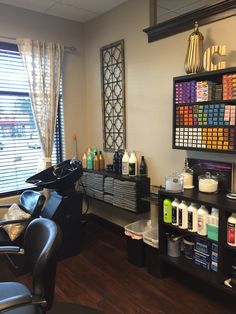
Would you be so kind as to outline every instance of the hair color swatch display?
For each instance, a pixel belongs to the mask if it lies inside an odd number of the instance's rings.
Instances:
[[[236,122],[235,118],[236,114],[236,68],[232,68],[222,70],[207,72],[174,78],[174,92],[173,143],[173,148],[196,150],[207,150],[233,153],[236,152],[236,136],[235,132]]]

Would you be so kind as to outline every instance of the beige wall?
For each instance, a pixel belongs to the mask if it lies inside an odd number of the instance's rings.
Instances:
[[[64,74],[64,94],[63,98],[64,104],[65,126],[66,150],[66,157],[71,158],[76,153],[72,143],[72,134],[76,133],[78,137],[79,150],[86,145],[86,132],[84,132],[86,125],[86,121],[84,118],[86,114],[84,105],[85,87],[84,50],[83,25],[79,23],[30,11],[1,4],[0,5],[0,38],[8,38],[27,37],[41,40],[52,41],[57,41],[67,46],[73,46],[79,49],[77,54],[65,53]]]
[[[121,39],[125,39],[126,89],[127,144],[129,150],[135,150],[146,157],[152,184],[163,184],[165,175],[181,170],[183,167],[186,151],[172,150],[172,103],[173,91],[172,80],[174,76],[184,75],[184,60],[187,49],[188,37],[192,30],[151,43],[147,43],[147,36],[142,30],[149,26],[149,0],[130,0],[118,8],[86,24],[86,43],[85,47],[86,61],[86,105],[89,115],[88,145],[102,147],[102,130],[100,70],[99,49],[103,46]],[[205,48],[215,44],[225,44],[228,52],[227,61],[227,67],[236,66],[236,43],[235,39],[236,17],[232,17],[215,23],[199,27],[205,38],[204,42]],[[187,152],[190,157],[215,160],[234,161],[236,157],[225,154],[192,152]],[[111,155],[107,154],[106,159],[111,161]]]
[[[84,25],[74,22],[0,4],[0,37],[28,37],[46,40],[54,40],[66,45],[78,47],[79,53],[75,55],[65,54],[64,79],[64,95],[66,146],[67,158],[71,158],[74,154],[71,136],[74,131],[78,136],[78,143],[80,154],[89,146],[102,148],[102,111],[99,49],[103,46],[121,39],[125,39],[126,88],[127,148],[145,156],[147,160],[152,184],[164,184],[164,176],[176,170],[182,170],[186,151],[172,150],[171,146],[172,128],[172,80],[174,76],[184,75],[184,61],[187,48],[188,37],[192,30],[151,43],[147,42],[147,36],[142,30],[149,26],[149,0],[130,0],[114,10]],[[206,47],[215,44],[226,44],[228,53],[227,67],[236,66],[236,46],[234,30],[236,29],[236,16],[199,28],[205,38],[204,43]],[[235,157],[231,155],[212,153],[188,152],[188,156],[215,160],[234,161]],[[111,161],[112,155],[106,154],[107,162]]]

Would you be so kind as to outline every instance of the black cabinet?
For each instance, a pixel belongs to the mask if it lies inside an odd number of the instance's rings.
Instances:
[[[191,75],[176,77],[173,80],[173,137],[172,148],[177,149],[207,151],[230,153],[236,153],[236,131],[235,127],[236,97],[236,67],[222,70],[206,72]]]
[[[207,194],[199,192],[196,190],[186,190],[182,193],[174,193],[166,192],[164,189],[159,191],[159,249],[160,267],[167,265],[172,268],[176,268],[176,271],[181,271],[193,276],[196,280],[198,279],[208,283],[215,287],[234,295],[236,295],[236,290],[225,286],[224,281],[231,277],[231,266],[233,257],[236,257],[236,248],[227,245],[227,220],[230,215],[236,211],[236,201],[226,198],[225,194]],[[167,198],[173,201],[176,196],[180,201],[185,200],[188,205],[192,202],[197,203],[198,207],[201,205],[205,205],[209,209],[214,207],[219,209],[219,218],[218,241],[211,240],[206,237],[179,228],[169,223],[165,223],[163,220],[163,201]],[[217,271],[207,270],[195,264],[194,260],[186,258],[182,253],[180,257],[169,257],[167,250],[168,244],[167,233],[177,235],[197,237],[201,240],[207,241],[210,247],[214,246],[218,246],[218,264]]]
[[[132,212],[137,213],[148,211],[150,208],[150,204],[142,200],[142,198],[150,193],[150,178],[146,177],[138,176],[130,177],[132,176],[124,176],[119,174],[111,173],[103,171],[84,170],[84,174],[81,179],[85,188],[85,190],[88,196],[98,199],[110,204]]]

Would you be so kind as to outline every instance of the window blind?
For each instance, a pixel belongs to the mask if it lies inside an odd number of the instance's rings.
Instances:
[[[20,54],[16,45],[12,44],[0,43],[0,193],[7,193],[13,191],[18,191],[30,186],[24,181],[37,172],[38,161],[42,153],[41,147],[29,96],[29,88],[27,79]],[[60,90],[59,107],[57,116],[52,162],[54,164],[63,161],[64,146],[63,148],[64,138],[63,113],[62,91],[62,87]]]

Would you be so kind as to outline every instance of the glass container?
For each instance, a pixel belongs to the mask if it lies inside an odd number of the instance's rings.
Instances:
[[[165,177],[165,190],[171,192],[183,192],[184,188],[184,179],[183,175],[177,172]]]
[[[218,189],[218,178],[215,176],[211,175],[211,173],[210,172],[206,172],[205,174],[198,176],[199,184],[199,190],[200,192],[209,193],[217,193]]]

